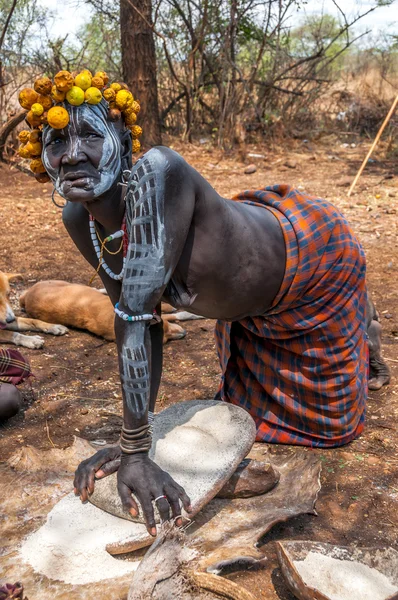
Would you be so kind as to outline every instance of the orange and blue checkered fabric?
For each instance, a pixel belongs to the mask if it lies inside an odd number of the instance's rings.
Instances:
[[[286,185],[276,185],[261,190],[245,191],[233,200],[264,206],[278,218],[284,235],[287,259],[284,280],[271,308],[263,315],[232,322],[216,321],[216,343],[222,370],[221,384],[216,398],[241,406],[253,416],[257,426],[257,441],[318,447],[332,447],[347,444],[363,431],[366,403],[368,375],[368,353],[365,310],[366,306],[365,259],[364,252],[345,219],[337,209],[327,201],[306,196]]]

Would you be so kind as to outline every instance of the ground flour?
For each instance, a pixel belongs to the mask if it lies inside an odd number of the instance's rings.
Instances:
[[[300,575],[307,585],[318,590],[332,600],[384,600],[397,591],[397,586],[392,585],[388,578],[377,570],[357,561],[341,560],[314,552],[309,552],[305,559],[301,561],[294,561],[294,565]]]
[[[108,514],[89,504],[82,505],[79,499],[73,493],[68,495],[59,502],[48,515],[46,523],[37,531],[28,537],[20,551],[23,561],[31,565],[36,572],[43,574],[50,579],[62,581],[69,584],[86,584],[108,579],[120,577],[136,570],[139,563],[115,559],[105,550],[106,545],[117,541],[130,534],[138,525]]]

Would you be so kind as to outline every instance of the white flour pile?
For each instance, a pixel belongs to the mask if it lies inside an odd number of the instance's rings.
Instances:
[[[332,600],[384,600],[394,594],[397,590],[397,586],[392,585],[388,578],[377,570],[357,561],[340,560],[315,552],[310,552],[303,561],[294,561],[294,565],[300,575],[307,585],[318,590]]]
[[[117,578],[135,571],[139,563],[115,559],[105,550],[106,545],[120,540],[132,533],[137,531],[137,527],[142,527],[145,532],[145,527],[108,514],[89,504],[82,505],[79,499],[72,493],[63,498],[52,510],[48,515],[46,523],[37,531],[28,537],[20,551],[23,561],[31,565],[35,571],[40,573],[53,580],[58,580],[71,584],[87,584],[111,578]]]

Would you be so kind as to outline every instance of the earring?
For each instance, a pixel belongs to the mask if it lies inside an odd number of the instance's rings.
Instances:
[[[55,206],[61,209],[63,209],[68,203],[68,201],[66,199],[65,204],[61,205],[57,203],[54,197],[56,190],[54,186],[52,193],[51,198],[52,196],[52,201]]]

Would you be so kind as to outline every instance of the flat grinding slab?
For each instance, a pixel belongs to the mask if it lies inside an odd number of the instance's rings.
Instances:
[[[153,543],[153,538],[147,533],[145,525],[132,519],[123,511],[116,487],[116,474],[96,482],[95,492],[91,499],[96,505],[84,504],[73,494],[69,494],[57,503],[48,515],[44,525],[28,537],[22,545],[19,555],[24,563],[51,580],[57,580],[70,585],[92,584],[112,578],[122,581],[137,568],[138,562],[136,557],[131,561],[114,559],[106,550],[118,555],[121,540],[129,539],[129,551],[145,547]],[[256,430],[252,417],[241,408],[221,402],[194,400],[175,405],[156,415],[154,424],[153,447],[150,456],[185,488],[192,501],[193,515],[214,497],[250,450],[255,440]],[[40,594],[40,600],[45,597]]]
[[[194,515],[214,497],[232,475],[241,461],[249,452],[255,440],[256,430],[254,421],[248,412],[234,405],[216,401],[194,400],[173,405],[155,416],[153,428],[153,443],[149,456],[179,484],[183,487],[191,500],[192,511],[189,515],[190,519]],[[140,523],[144,522],[142,514],[135,518],[124,511],[117,490],[117,473],[96,482],[94,494],[89,498],[92,504],[113,515]]]

